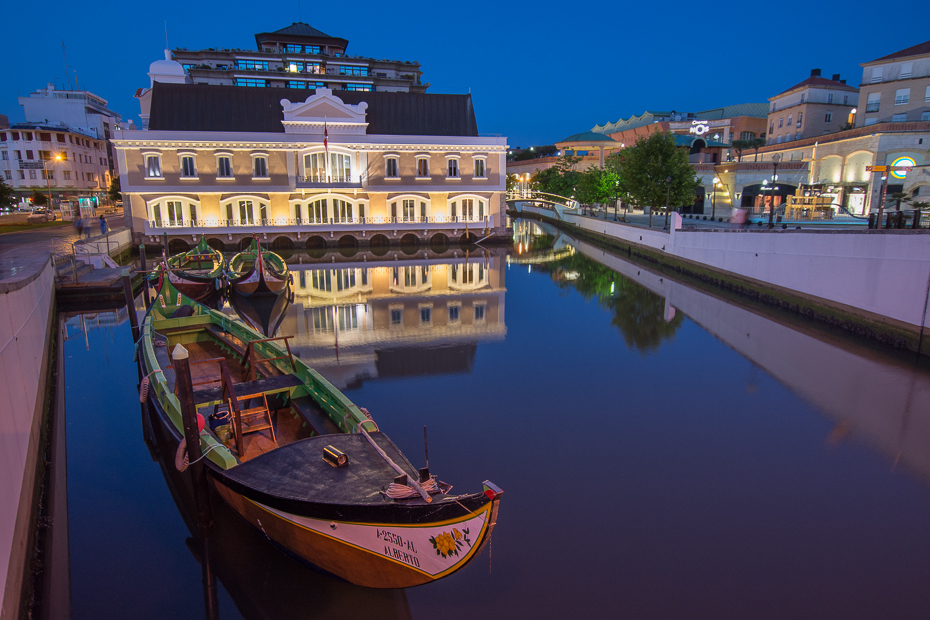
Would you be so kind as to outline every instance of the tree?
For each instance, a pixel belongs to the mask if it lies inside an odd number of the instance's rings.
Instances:
[[[752,138],[748,140],[749,144],[747,148],[753,149],[755,152],[754,162],[758,162],[758,149],[766,144],[766,139],[761,137],[757,138]]]
[[[695,195],[695,189],[699,184],[685,150],[676,146],[674,138],[670,132],[652,134],[647,137],[640,137],[633,147],[625,149],[624,155],[620,162],[620,173],[625,191],[630,195],[634,204],[653,207],[667,204],[677,206],[693,203]],[[650,210],[650,227],[652,224],[652,210]]]
[[[580,157],[568,155],[562,155],[557,162],[556,165],[536,173],[534,181],[540,191],[568,198],[575,196],[581,176],[580,172],[574,170],[574,166],[581,161]]]
[[[33,192],[31,198],[34,205],[38,207],[42,207],[47,205],[48,201],[47,196],[43,193],[36,189]]]
[[[735,152],[736,150],[738,164],[741,160],[742,151],[752,148],[748,139],[738,139],[732,141],[732,147]]]
[[[111,201],[115,203],[122,200],[120,179],[118,176],[114,176],[111,181],[108,191],[108,196]]]
[[[15,205],[16,201],[13,189],[10,185],[6,184],[4,180],[0,178],[0,207],[7,207],[11,208]]]

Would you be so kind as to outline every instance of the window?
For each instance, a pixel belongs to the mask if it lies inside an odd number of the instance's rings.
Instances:
[[[843,105],[848,105],[849,97],[848,95],[844,95]]]
[[[370,84],[350,83],[346,83],[342,89],[347,91],[366,92],[370,92],[374,90],[373,86]]]
[[[238,200],[239,214],[239,219],[240,225],[245,224],[255,224],[253,202],[250,200]]]
[[[756,135],[754,132],[746,131],[742,131],[740,134],[740,138],[741,140],[745,140],[752,139],[756,137]]]
[[[18,174],[20,180],[24,180],[25,178],[25,171],[19,169]]]
[[[87,173],[87,180],[91,182],[96,182],[95,173]]]
[[[64,180],[70,180],[71,178],[71,172],[70,170],[67,170],[63,171],[63,176]]]
[[[321,224],[328,223],[328,203],[327,199],[319,199],[308,204],[308,216],[311,224]]]
[[[483,158],[476,158],[474,164],[475,168],[474,177],[477,178],[486,178],[486,170],[485,168],[486,164],[486,160]]]
[[[787,125],[790,127],[792,124],[792,115],[789,115],[787,118]]]
[[[912,76],[912,62],[908,62],[903,64],[902,63],[899,79],[906,79]]]
[[[774,123],[773,121],[770,125],[769,132],[767,132],[771,135],[774,131]]]
[[[162,172],[160,159],[160,155],[151,154],[145,156],[145,160],[146,164],[145,169],[145,174],[146,178],[162,178]]]
[[[29,170],[29,178],[32,179],[36,179],[37,177],[36,170]]]
[[[385,178],[399,178],[398,161],[398,157],[387,157],[385,160]]]
[[[236,86],[253,87],[267,87],[268,85],[267,80],[263,79],[241,78],[236,78]]]
[[[268,71],[269,69],[268,61],[238,60],[237,59],[236,67],[240,70],[249,70]]]
[[[415,221],[416,217],[415,200],[411,199],[402,200],[403,217],[403,221]]]
[[[231,156],[217,156],[217,178],[233,178],[233,173],[231,163]]]
[[[834,93],[828,93],[827,102],[829,104],[833,104],[834,102]]]
[[[930,111],[926,112],[923,112],[921,116],[921,121],[930,121]]]
[[[474,323],[481,323],[485,322],[486,312],[486,303],[477,304],[477,302],[474,306]]]
[[[340,74],[350,76],[357,76],[368,77],[368,67],[346,66],[340,66]]]
[[[866,108],[865,112],[878,112],[880,105],[880,93],[870,93],[868,97]]]
[[[803,114],[802,112],[799,112],[796,126],[800,128],[802,124]]]
[[[5,179],[8,180],[12,180],[12,175],[10,170],[4,170]]]
[[[779,143],[779,144],[783,142],[783,136],[781,135],[780,134],[777,138],[777,143]]]
[[[428,327],[432,325],[431,316],[432,306],[422,306],[419,308],[420,320],[420,326],[424,327]]]
[[[65,142],[65,138],[64,134],[60,133],[57,133],[56,136],[56,140],[59,142],[63,143]]]
[[[459,163],[457,158],[449,158],[447,162],[447,178],[459,178],[459,172],[458,163]]]
[[[460,304],[450,304],[448,308],[449,322],[451,324],[456,324],[460,323],[460,314],[461,308]]]
[[[906,113],[902,113],[900,114],[896,114],[892,116],[892,122],[904,122],[907,120],[906,117]]]
[[[197,178],[195,159],[193,155],[181,155],[181,178]]]
[[[925,92],[925,97],[924,101],[926,102],[930,102],[930,86],[927,86]]]
[[[197,68],[198,65],[194,64],[187,64],[185,63],[181,65],[185,72],[190,72],[190,70]]]
[[[29,160],[33,160],[34,158],[34,154],[32,150],[26,150],[26,159]]]
[[[778,128],[782,128],[784,124],[784,117],[780,117],[779,120],[778,124]]]
[[[795,140],[799,140],[803,137],[802,136],[801,132],[797,132],[795,138]]]
[[[904,105],[909,103],[910,88],[905,89],[900,89],[896,90],[895,101],[895,105]]]
[[[302,53],[302,45],[286,45],[285,48],[286,53]]]
[[[288,61],[286,65],[285,64],[285,69],[289,72],[300,72],[304,71],[304,63],[295,61]]]
[[[319,54],[322,52],[322,48],[319,46],[306,45],[303,53],[310,54]]]
[[[882,81],[882,67],[872,67],[871,82],[873,83],[877,83]]]
[[[832,113],[829,113],[829,112],[825,114],[825,122],[828,123],[832,122]]]
[[[805,101],[805,95],[803,92],[800,96],[800,103],[804,103]]]
[[[390,308],[390,319],[392,327],[398,327],[402,326],[403,320],[403,312],[402,308]]]
[[[334,218],[337,223],[353,223],[353,205],[345,200],[337,199],[333,199],[334,213]]]
[[[417,157],[417,178],[422,179],[427,179],[430,177],[429,164],[429,158],[424,156],[425,157]]]
[[[253,158],[253,178],[269,178],[267,164],[267,158],[264,156],[257,156]]]
[[[337,153],[330,153],[330,173],[333,182],[348,182],[351,178],[351,158],[349,155]]]
[[[167,209],[167,226],[183,226],[182,202],[178,201],[169,201],[166,203]]]
[[[0,155],[2,155],[2,160],[6,161],[10,158],[9,157],[8,151],[4,150]]]
[[[876,124],[879,120],[876,118],[867,118],[865,122],[866,127],[867,126]]]

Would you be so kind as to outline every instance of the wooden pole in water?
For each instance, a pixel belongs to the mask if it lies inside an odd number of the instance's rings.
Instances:
[[[202,530],[209,529],[213,524],[210,508],[207,483],[203,465],[200,461],[202,454],[200,442],[200,431],[197,420],[197,415],[193,395],[193,388],[189,360],[189,354],[184,346],[177,344],[172,352],[172,356],[176,378],[177,396],[181,407],[182,417],[189,461],[189,470],[191,475],[196,509],[198,526]]]
[[[127,309],[134,342],[138,341],[140,337],[137,314],[135,308],[135,303],[130,276],[127,270],[123,270],[122,277],[122,282]]]
[[[145,244],[140,244],[139,248],[140,260],[140,268],[143,274],[143,296],[146,308],[150,305],[150,301],[149,290]]]

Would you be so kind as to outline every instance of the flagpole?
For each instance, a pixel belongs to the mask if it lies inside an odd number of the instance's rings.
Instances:
[[[328,132],[327,119],[328,118],[324,117],[324,146],[325,160],[324,165],[326,181],[330,183],[330,159],[328,147]]]

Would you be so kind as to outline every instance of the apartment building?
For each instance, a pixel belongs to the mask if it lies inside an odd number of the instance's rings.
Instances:
[[[859,110],[856,126],[864,126],[888,122],[909,122],[930,121],[930,41],[926,41],[869,62],[860,64],[863,68],[862,84],[860,86],[864,108]]]
[[[51,191],[54,207],[83,198],[104,201],[112,177],[107,142],[82,129],[70,128],[62,123],[15,123],[0,133],[0,172],[6,183],[12,186],[19,201],[25,200],[37,189],[44,193]]]
[[[820,69],[813,69],[808,78],[773,97],[769,98],[771,108],[768,115],[768,144],[778,144],[822,135],[839,131],[848,125],[852,125],[853,115],[859,100],[859,89],[846,84],[846,80],[840,78],[840,74],[833,74],[832,79],[822,78]]]
[[[202,233],[216,244],[235,246],[255,233],[282,247],[321,247],[329,245],[385,245],[406,240],[447,242],[505,235],[504,207],[506,139],[479,137],[471,96],[406,93],[257,88],[186,83],[186,78],[162,59],[151,66],[152,87],[142,92],[139,101],[148,106],[147,130],[123,129],[114,137],[127,218],[138,239],[159,240],[164,233],[187,243]]]
[[[213,48],[202,50],[173,49],[172,58],[180,63],[192,82],[198,84],[231,85],[254,87],[277,87],[310,90],[325,88],[336,91],[378,92],[425,92],[429,85],[421,82],[420,64],[414,61],[394,60],[381,60],[347,54],[348,40],[328,35],[300,21],[275,32],[255,34],[256,50]]]

